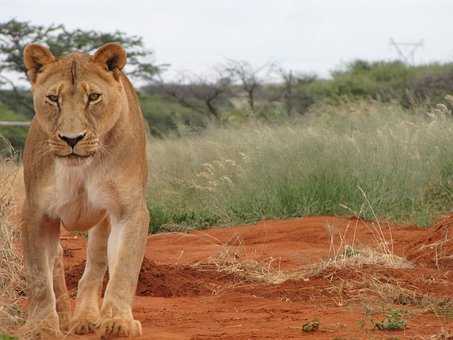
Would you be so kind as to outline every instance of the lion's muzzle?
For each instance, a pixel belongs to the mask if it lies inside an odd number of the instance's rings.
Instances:
[[[72,148],[74,148],[78,142],[85,138],[86,134],[86,132],[81,132],[83,133],[69,134],[60,134],[57,136]]]

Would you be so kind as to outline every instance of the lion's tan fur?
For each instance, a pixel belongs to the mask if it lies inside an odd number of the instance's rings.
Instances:
[[[23,211],[23,244],[30,298],[28,325],[39,325],[33,334],[46,338],[48,334],[61,335],[60,328],[67,328],[79,334],[95,331],[101,336],[116,336],[139,335],[141,331],[140,323],[133,318],[131,306],[144,251],[149,220],[145,197],[147,170],[145,124],[134,89],[121,70],[127,60],[124,50],[118,44],[106,44],[93,55],[76,53],[57,59],[45,47],[30,44],[25,50],[24,59],[32,85],[35,114],[26,142],[23,159],[26,194]],[[60,224],[69,230],[88,230],[87,266],[79,284],[75,311],[71,318],[62,262],[62,250],[59,244]],[[102,304],[99,303],[101,286],[108,265],[110,277]],[[85,136],[72,148],[61,136]],[[89,96],[93,92],[102,94],[99,101],[92,103]]]

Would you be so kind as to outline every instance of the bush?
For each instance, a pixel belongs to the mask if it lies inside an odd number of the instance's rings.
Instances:
[[[178,135],[181,131],[198,131],[205,128],[207,124],[207,118],[200,114],[158,95],[149,95],[141,94],[140,99],[143,112],[146,120],[150,127],[151,134],[158,137],[162,137],[170,134],[174,134]]]
[[[324,101],[333,102],[343,101],[346,97],[351,100],[358,99],[371,99],[385,102],[396,101],[407,106],[416,102],[423,102],[431,100],[436,103],[447,94],[452,92],[453,88],[451,80],[453,72],[453,63],[410,66],[397,61],[386,61],[370,62],[358,60],[344,66],[343,68],[333,71],[331,79],[318,80],[302,86],[300,90],[314,97],[316,102]]]
[[[431,74],[423,76],[413,80],[411,83],[411,89],[414,97],[418,100],[423,102],[436,103],[442,101],[445,96],[453,93],[453,70],[447,71],[449,72],[438,74]]]
[[[14,149],[19,150],[23,149],[28,128],[26,127],[0,126],[0,138],[6,139],[10,143]],[[6,108],[5,106],[0,103],[0,120],[11,121],[27,121],[26,117],[15,113]],[[0,150],[4,150],[4,148],[0,148]],[[0,144],[3,144],[0,140]],[[1,151],[0,156],[2,156]]]

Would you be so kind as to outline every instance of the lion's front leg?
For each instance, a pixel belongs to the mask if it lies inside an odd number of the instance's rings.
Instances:
[[[78,286],[76,307],[72,321],[72,328],[74,333],[79,334],[86,334],[94,331],[96,323],[100,316],[100,295],[105,274],[107,267],[107,241],[110,230],[108,218],[106,217],[96,226],[89,230],[88,235],[87,258],[85,269]]]
[[[137,336],[141,335],[141,325],[139,321],[134,319],[132,313],[132,305],[135,294],[139,272],[142,264],[147,237],[149,219],[148,212],[144,203],[142,207],[127,215],[127,219],[119,221],[112,217],[111,224],[111,231],[108,243],[108,253],[109,281],[106,290],[101,311],[101,317],[97,325],[97,329],[96,333],[100,336]]]
[[[59,324],[59,319],[56,308],[56,300],[53,288],[53,270],[58,251],[59,237],[59,221],[49,219],[43,216],[24,216],[23,245],[27,287],[29,301],[27,322],[23,331],[34,339],[48,339],[61,336]]]
[[[70,299],[67,289],[65,278],[64,270],[63,255],[63,249],[61,245],[62,244],[58,244],[58,252],[55,260],[53,276],[53,286],[56,299],[56,308],[59,318],[60,326],[61,330],[68,331],[70,324],[69,326],[71,312]]]

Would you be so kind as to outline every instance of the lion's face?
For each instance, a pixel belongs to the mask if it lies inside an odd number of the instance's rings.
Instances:
[[[37,120],[43,131],[47,134],[49,150],[56,156],[69,162],[79,164],[101,150],[109,132],[118,120],[122,111],[127,107],[127,98],[123,87],[119,79],[118,73],[125,63],[126,58],[124,50],[117,44],[107,44],[96,52],[94,56],[78,53],[71,54],[58,60],[44,47],[37,45],[29,45],[25,51],[25,62],[32,85],[35,112]]]

